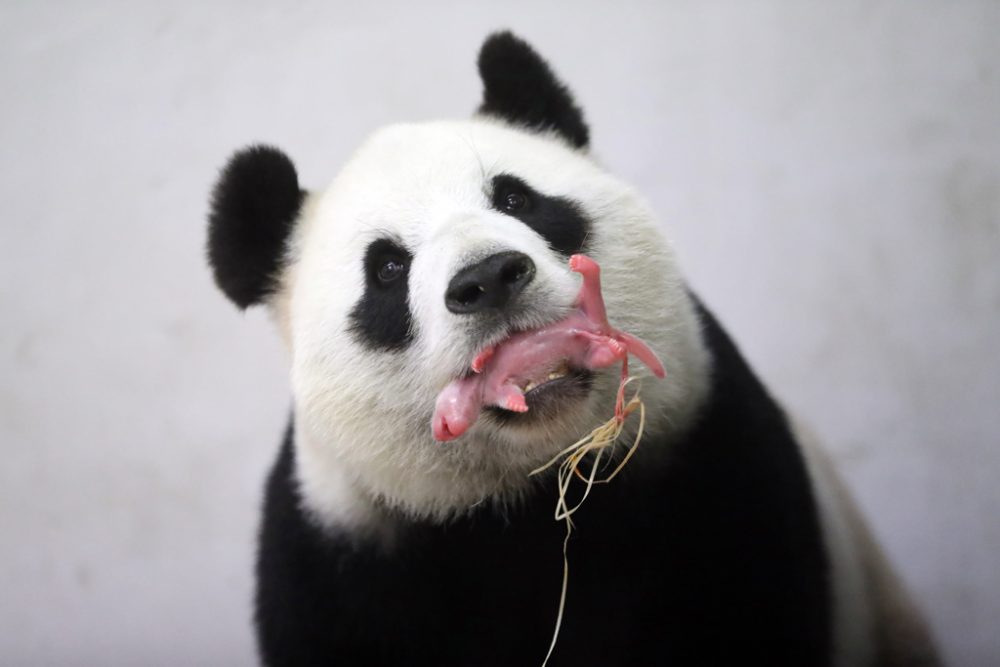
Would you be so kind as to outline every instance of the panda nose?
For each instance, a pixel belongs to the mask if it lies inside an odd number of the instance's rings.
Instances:
[[[445,297],[446,306],[449,311],[456,314],[472,314],[490,310],[501,311],[533,280],[535,273],[535,266],[532,260],[523,253],[511,251],[492,255],[459,271],[450,282]]]

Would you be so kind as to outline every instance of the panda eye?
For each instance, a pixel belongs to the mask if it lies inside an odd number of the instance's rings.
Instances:
[[[516,212],[524,209],[527,205],[528,201],[526,196],[519,192],[510,192],[503,198],[502,205],[504,211],[510,213]]]
[[[380,282],[384,284],[390,283],[400,278],[405,271],[405,265],[399,258],[386,258],[381,262],[377,271],[377,276]]]

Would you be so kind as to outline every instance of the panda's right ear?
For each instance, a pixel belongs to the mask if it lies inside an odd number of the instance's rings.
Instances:
[[[276,289],[278,276],[285,257],[287,243],[306,194],[299,186],[296,170],[290,159],[277,148],[259,145],[249,147],[237,152],[223,169],[213,191],[208,222],[208,257],[217,285],[241,309],[261,302]]]

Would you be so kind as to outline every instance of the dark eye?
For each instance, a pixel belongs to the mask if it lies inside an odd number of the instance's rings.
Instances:
[[[503,198],[502,205],[505,212],[516,212],[525,208],[528,202],[527,197],[523,194],[519,192],[510,192]]]
[[[401,277],[405,271],[405,265],[399,258],[386,258],[380,264],[377,273],[378,279],[383,283],[390,283]]]

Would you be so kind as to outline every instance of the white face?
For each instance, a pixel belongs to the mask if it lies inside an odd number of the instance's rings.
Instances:
[[[484,119],[391,126],[376,133],[359,150],[328,189],[310,196],[297,227],[282,290],[272,302],[292,352],[298,474],[306,504],[322,520],[339,525],[364,524],[386,505],[419,517],[443,520],[485,501],[511,502],[530,487],[528,472],[611,416],[620,369],[612,368],[596,373],[589,390],[560,398],[556,409],[504,419],[487,411],[462,437],[444,444],[433,439],[430,422],[437,396],[449,382],[467,373],[472,359],[486,342],[562,319],[572,310],[581,280],[540,232],[494,205],[496,177],[517,177],[537,194],[558,202],[571,201],[586,223],[584,251],[601,265],[604,295],[611,324],[645,340],[664,362],[668,378],[658,381],[636,361],[629,368],[641,378],[650,447],[661,446],[689,420],[705,392],[708,365],[692,309],[669,248],[659,234],[644,204],[631,189],[602,171],[589,156],[549,136],[530,134]],[[508,251],[526,254],[535,265],[535,276],[518,298],[516,314],[500,318],[450,312],[444,296],[452,279],[462,268],[489,255]],[[404,270],[395,297],[371,296],[372,269],[365,264],[374,251],[376,269],[387,262],[374,249],[395,248],[403,252],[387,271]]]

